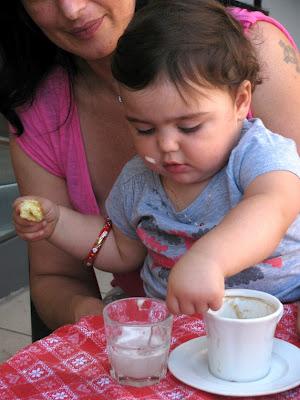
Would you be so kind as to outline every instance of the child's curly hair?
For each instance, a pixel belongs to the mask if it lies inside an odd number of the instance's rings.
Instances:
[[[231,90],[235,89],[245,80],[250,80],[253,90],[257,84],[261,83],[260,70],[254,48],[244,34],[242,26],[231,16],[230,11],[215,0],[153,0],[138,12],[120,39],[112,61],[112,71],[115,78],[122,84],[134,90],[140,90],[153,83],[161,76],[165,76],[179,88],[184,88],[209,85],[221,88],[227,87]]]

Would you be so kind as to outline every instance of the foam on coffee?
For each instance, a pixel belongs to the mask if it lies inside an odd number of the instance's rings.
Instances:
[[[225,296],[224,298],[223,305],[220,310],[217,311],[217,315],[224,318],[237,319],[248,319],[264,317],[273,313],[276,311],[276,307],[262,299],[254,297],[240,296]]]

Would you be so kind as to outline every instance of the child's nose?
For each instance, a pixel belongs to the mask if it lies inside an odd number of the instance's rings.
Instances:
[[[171,133],[164,133],[160,135],[158,135],[158,144],[161,151],[166,153],[169,152],[173,152],[178,150],[179,148],[179,143],[177,139],[176,135],[175,135]]]

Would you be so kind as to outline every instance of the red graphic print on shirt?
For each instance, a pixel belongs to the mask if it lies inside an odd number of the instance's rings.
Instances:
[[[146,231],[141,228],[137,228],[137,234],[148,250],[152,249],[153,250],[159,253],[166,251],[168,248],[168,246],[166,245],[161,245],[159,241],[155,238],[152,236],[148,235]]]
[[[278,256],[280,257],[276,257],[268,259],[263,261],[264,264],[268,264],[272,266],[274,268],[281,268],[283,266],[282,257]]]

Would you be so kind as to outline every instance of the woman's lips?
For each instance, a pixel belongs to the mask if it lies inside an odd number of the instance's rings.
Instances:
[[[81,26],[70,31],[70,34],[74,36],[79,39],[84,39],[82,40],[90,39],[95,33],[98,29],[102,23],[104,17],[91,21]]]
[[[190,170],[190,166],[187,164],[169,163],[165,163],[163,166],[166,171],[172,174],[178,174],[187,172]]]

